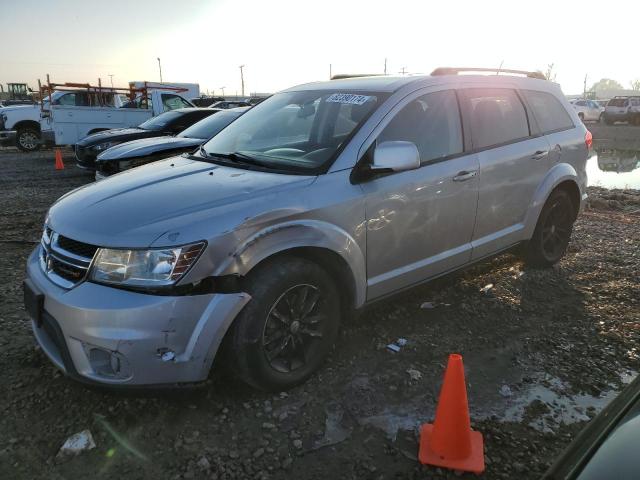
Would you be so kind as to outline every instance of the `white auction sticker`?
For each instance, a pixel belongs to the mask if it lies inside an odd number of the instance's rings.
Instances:
[[[343,93],[334,93],[328,97],[325,101],[329,103],[335,103],[348,104],[361,105],[368,101],[368,100],[372,98],[371,96],[353,94]]]

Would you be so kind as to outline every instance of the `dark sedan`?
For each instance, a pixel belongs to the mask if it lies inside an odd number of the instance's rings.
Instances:
[[[250,108],[248,106],[225,110],[217,110],[217,113],[198,122],[176,136],[167,136],[135,140],[117,145],[108,149],[99,155],[96,164],[96,181],[118,172],[175,155],[191,151],[211,138]]]
[[[577,437],[543,477],[544,480],[635,480],[640,478],[640,457],[639,453],[640,437],[640,377],[638,377],[607,406],[600,414],[595,417]]]
[[[171,135],[176,135],[204,118],[220,111],[207,108],[182,108],[163,113],[144,122],[137,127],[112,129],[99,132],[89,135],[75,144],[74,149],[78,166],[85,169],[94,170],[96,157],[102,152],[115,145],[133,140]]]

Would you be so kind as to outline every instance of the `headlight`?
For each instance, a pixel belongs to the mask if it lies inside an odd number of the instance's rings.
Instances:
[[[98,251],[91,269],[90,279],[102,283],[142,287],[159,287],[173,285],[190,269],[206,246],[205,242],[178,247],[143,250],[130,250],[103,248]]]
[[[97,152],[101,152],[119,143],[120,142],[107,142],[99,144],[93,146],[92,149]]]

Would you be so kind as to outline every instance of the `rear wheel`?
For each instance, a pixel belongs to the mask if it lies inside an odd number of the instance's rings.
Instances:
[[[568,193],[561,189],[552,192],[541,212],[532,237],[526,246],[525,259],[528,265],[536,267],[547,267],[556,263],[563,257],[569,242],[576,215],[576,209]]]
[[[264,390],[279,391],[290,388],[306,380],[321,364],[330,352],[338,333],[341,313],[340,295],[332,278],[318,265],[305,259],[292,257],[280,257],[261,266],[247,277],[246,291],[253,297],[235,321],[225,346],[241,378],[251,385]]]
[[[40,134],[35,128],[28,127],[18,129],[17,133],[16,142],[16,146],[21,150],[27,152],[37,151],[40,147]]]

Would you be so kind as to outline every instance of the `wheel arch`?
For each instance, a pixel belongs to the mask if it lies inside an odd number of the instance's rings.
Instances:
[[[240,244],[232,255],[216,269],[214,276],[233,275],[246,276],[258,266],[283,255],[295,256],[314,261],[338,279],[342,291],[346,293],[346,306],[356,308],[364,304],[366,297],[366,272],[364,255],[354,238],[345,231],[334,225],[319,221],[292,222],[269,227],[258,232]]]
[[[581,206],[582,194],[580,187],[578,174],[573,166],[567,163],[562,163],[556,165],[550,170],[545,178],[536,191],[525,217],[524,239],[528,239],[532,236],[540,214],[544,205],[552,192],[559,188],[566,190],[569,194],[572,202],[575,208],[576,217]]]
[[[41,130],[40,123],[36,121],[32,120],[21,120],[15,124],[13,128],[17,131],[21,129],[27,128],[31,128],[36,129],[40,134]]]

